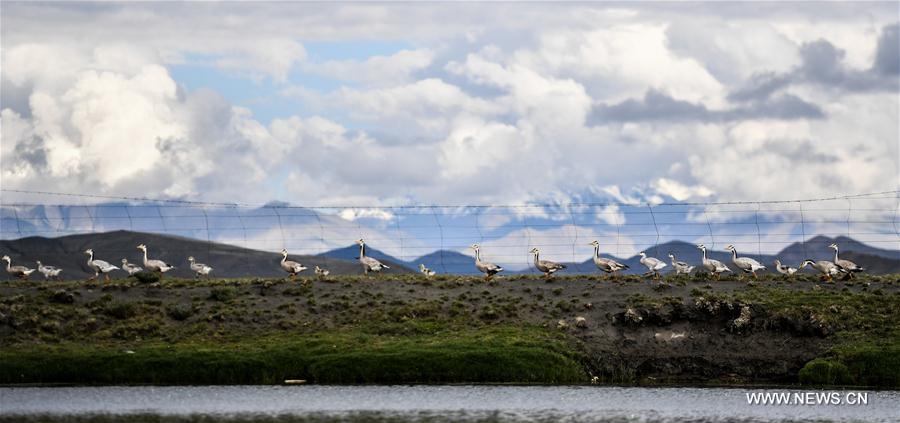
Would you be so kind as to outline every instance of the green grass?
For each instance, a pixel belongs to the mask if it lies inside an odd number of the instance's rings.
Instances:
[[[592,325],[600,325],[631,307],[645,318],[625,331],[682,322],[707,327],[728,324],[747,306],[753,313],[747,326],[725,328],[737,336],[770,331],[819,341],[803,359],[824,351],[790,379],[810,385],[844,385],[899,387],[900,296],[896,290],[897,276],[865,276],[851,283],[821,284],[811,275],[788,281],[769,276],[758,282],[723,286],[702,277],[665,278],[673,284],[660,292],[646,289],[603,305],[607,289],[647,283],[636,276],[614,281],[607,276],[558,276],[550,286],[540,277],[514,276],[489,283],[478,277],[443,275],[429,280],[417,275],[382,275],[371,278],[340,276],[326,280],[246,279],[165,280],[145,284],[132,278],[109,283],[12,281],[0,300],[0,383],[175,383],[278,383],[289,377],[320,383],[429,383],[482,382],[551,383],[585,382],[587,369],[611,383],[638,383],[640,357],[604,352],[587,360],[597,336],[616,336],[574,328],[556,330],[556,321],[586,314]],[[707,312],[696,306],[700,297],[711,307]]]
[[[775,288],[758,288],[727,295],[718,295],[719,300],[735,301],[756,306],[765,315],[758,317],[768,322],[788,322],[788,329],[830,336],[834,341],[834,346],[822,356],[808,362],[798,373],[798,379],[802,384],[819,386],[842,385],[900,387],[900,294],[886,295],[876,291],[870,293],[860,292],[797,291]],[[703,294],[697,291],[694,296]]]
[[[149,384],[275,384],[287,379],[305,379],[313,383],[547,383],[568,383],[585,382],[587,378],[578,356],[572,354],[563,337],[543,329],[524,327],[490,327],[478,330],[438,328],[432,333],[385,334],[357,329],[301,334],[281,334],[231,343],[185,342],[174,344],[140,343],[129,349],[127,344],[73,344],[14,346],[0,351],[0,383]]]

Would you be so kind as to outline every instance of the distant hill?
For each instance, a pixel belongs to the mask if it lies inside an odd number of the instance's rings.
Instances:
[[[174,236],[126,231],[72,235],[55,238],[29,237],[13,240],[0,240],[0,254],[10,255],[14,265],[36,266],[35,261],[40,259],[43,263],[63,268],[63,277],[73,279],[86,278],[93,274],[86,265],[87,257],[82,251],[92,247],[96,258],[118,265],[123,257],[140,265],[143,254],[135,247],[142,242],[148,246],[150,258],[160,259],[175,265],[176,269],[166,274],[181,277],[193,277],[186,258],[192,254],[198,261],[208,264],[214,268],[212,275],[218,277],[273,277],[286,276],[279,266],[281,254],[243,248],[230,245]],[[327,268],[334,274],[357,274],[361,272],[361,266],[353,261],[317,256],[290,255],[289,259],[297,261],[310,268],[303,273],[312,275],[312,269],[317,265]],[[116,278],[124,278],[126,273],[117,271],[110,275]],[[34,273],[31,278],[42,276]]]
[[[431,269],[440,273],[463,274],[461,275],[472,274],[480,274],[474,265],[474,258],[470,256],[454,251],[446,250],[440,250],[420,257],[409,263],[417,270],[420,263]]]
[[[823,236],[816,236],[804,243],[793,243],[775,255],[756,254],[752,251],[738,251],[739,256],[752,258],[767,266],[767,272],[775,273],[773,261],[778,258],[783,262],[796,267],[806,258],[817,260],[831,260],[835,252],[827,247],[832,243],[837,243],[841,248],[840,257],[853,261],[873,273],[900,273],[900,251],[875,248],[847,237],[832,238]],[[671,251],[678,259],[698,266],[701,261],[701,254],[696,245],[680,241],[672,241],[647,249],[647,254],[664,260],[668,265],[663,272],[671,271],[670,261],[667,255]],[[601,256],[612,258],[631,267],[625,273],[642,273],[647,270],[640,262],[640,255],[625,258],[615,257],[601,252]],[[721,261],[734,270],[730,253],[724,251],[724,244],[717,243],[714,248],[707,248],[707,257]],[[597,271],[591,258],[576,264],[568,264],[576,273]]]
[[[382,273],[409,273],[413,271],[406,263],[367,245],[366,248],[366,255],[377,259],[390,267]],[[359,254],[359,246],[355,244],[349,246],[331,250],[316,256],[326,258],[343,260],[353,263],[357,268],[357,272],[361,271],[361,266],[358,262]]]
[[[213,275],[220,277],[276,277],[285,275],[278,265],[280,254],[183,237],[121,230],[117,231],[64,236],[55,238],[29,237],[12,240],[0,240],[0,253],[11,256],[14,265],[23,264],[34,268],[36,260],[41,260],[46,264],[63,268],[66,278],[85,278],[92,274],[86,264],[85,248],[93,248],[97,258],[119,265],[121,258],[140,264],[142,255],[135,247],[141,243],[148,244],[151,258],[157,258],[172,263],[179,268],[168,274],[180,277],[192,277],[186,258],[192,254],[198,260],[214,267]],[[831,259],[834,253],[826,246],[835,241],[841,246],[841,257],[852,260],[872,273],[900,273],[900,251],[876,248],[845,237],[830,238],[818,235],[803,244],[797,243],[790,245],[776,255],[757,255],[750,251],[739,251],[740,255],[755,258],[774,271],[772,261],[776,257],[793,266],[797,266],[804,258]],[[410,261],[404,261],[367,246],[367,254],[384,262],[391,267],[386,273],[401,273],[416,272],[420,263],[441,273],[462,274],[477,274],[472,257],[455,251],[439,250]],[[327,268],[335,274],[360,274],[362,269],[356,260],[359,252],[358,246],[351,245],[313,256],[291,255],[290,259],[300,262],[311,269],[317,265]],[[680,260],[697,265],[700,261],[700,253],[694,244],[680,241],[672,241],[647,249],[648,254],[669,262],[667,255],[671,251]],[[579,263],[567,263],[566,273],[573,274],[598,272],[589,258]],[[626,273],[643,273],[646,269],[640,264],[638,255],[624,258],[611,256],[601,252],[601,256],[614,258],[632,267]],[[708,253],[710,257],[722,261],[732,267],[729,255],[718,242]],[[538,273],[533,267],[517,271],[507,270],[506,274]],[[114,277],[124,277],[124,272],[115,272]],[[589,257],[591,253],[587,248],[584,256]],[[672,271],[669,265],[664,271]]]
[[[834,238],[823,236],[816,236],[803,243],[794,243],[783,249],[778,255],[792,262],[799,262],[807,258],[816,260],[833,259],[834,251],[827,246],[835,242],[840,248],[841,258],[843,258],[845,252],[852,252],[858,254],[862,254],[895,260],[900,260],[900,250],[881,249],[867,245],[845,236],[841,236]],[[900,248],[900,241],[896,244]],[[849,255],[845,258],[850,259]]]

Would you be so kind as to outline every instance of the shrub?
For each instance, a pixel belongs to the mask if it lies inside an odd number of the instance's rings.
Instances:
[[[822,358],[818,358],[807,363],[799,372],[799,379],[802,384],[817,385],[842,385],[853,384],[848,368],[842,363]]]
[[[229,301],[233,299],[237,296],[237,289],[231,286],[219,286],[211,289],[209,297],[210,300],[225,302]]]
[[[160,276],[156,272],[142,271],[131,276],[139,282],[144,284],[148,284],[157,282],[160,280]]]
[[[495,320],[500,317],[499,313],[491,306],[487,306],[478,313],[478,317],[483,320]]]
[[[74,295],[70,293],[65,290],[57,290],[51,294],[49,298],[50,302],[62,304],[72,304],[75,300]]]
[[[111,317],[118,319],[127,319],[133,317],[137,314],[137,308],[134,303],[128,302],[113,301],[105,305],[103,309],[103,313]]]
[[[166,314],[174,320],[179,321],[183,321],[189,318],[194,314],[194,310],[192,306],[175,304],[172,304],[166,307]]]

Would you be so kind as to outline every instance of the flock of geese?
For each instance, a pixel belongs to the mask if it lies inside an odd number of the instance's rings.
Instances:
[[[121,268],[106,261],[94,258],[94,252],[91,248],[83,252],[88,255],[87,264],[95,274],[88,280],[95,280],[102,274],[109,281],[109,272],[122,269],[131,275],[144,271],[159,273],[160,277],[176,267],[161,260],[149,258],[146,245],[141,244],[136,247],[143,253],[143,267],[129,262],[124,257],[121,261]],[[835,276],[844,275],[852,279],[853,274],[866,270],[850,261],[838,258],[838,245],[832,244],[828,247],[834,250],[834,259],[816,261],[807,259],[800,264],[799,269],[782,264],[780,260],[774,260],[775,268],[781,274],[789,276],[808,266],[818,271],[823,279],[832,280]],[[35,262],[39,266],[35,269],[19,265],[13,267],[9,256],[3,256],[2,260],[6,262],[6,272],[19,278],[26,279],[36,270],[43,274],[47,280],[54,279],[59,280],[62,269],[52,266],[43,265],[40,260]],[[618,272],[629,269],[629,266],[600,255],[600,243],[596,240],[588,244],[594,248],[592,259],[597,268],[616,277]],[[736,248],[729,244],[724,250],[731,252],[733,265],[744,274],[750,274],[757,279],[757,272],[767,268],[763,265],[750,257],[739,257]],[[703,269],[718,280],[721,274],[733,272],[726,264],[707,256],[707,249],[702,243],[696,246],[701,252],[701,264]],[[391,268],[373,257],[366,256],[366,244],[362,238],[356,241],[360,248],[358,260],[367,276],[369,272],[378,272]],[[548,278],[557,272],[566,268],[565,264],[541,259],[539,248],[534,248],[529,251],[534,257],[534,266]],[[502,266],[482,260],[481,247],[474,243],[470,248],[475,252],[475,267],[489,279],[504,270]],[[639,262],[649,270],[643,274],[657,279],[661,277],[660,271],[668,265],[665,261],[647,255],[643,250]],[[288,250],[282,249],[281,269],[288,273],[292,281],[300,272],[309,269],[298,262],[288,260]],[[668,253],[675,274],[679,275],[692,273],[696,266],[677,260],[674,254]],[[194,257],[188,257],[189,267],[198,277],[208,277],[213,267],[195,261]],[[420,263],[419,271],[427,277],[435,276],[436,272]],[[315,266],[315,275],[320,278],[328,277],[330,270]]]

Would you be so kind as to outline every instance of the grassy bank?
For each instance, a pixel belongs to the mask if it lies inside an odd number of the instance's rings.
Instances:
[[[198,342],[161,343],[155,342],[139,343],[127,350],[121,345],[72,343],[4,348],[0,354],[0,383],[153,384],[276,384],[288,379],[304,379],[314,383],[453,383],[466,382],[501,383],[579,383],[587,380],[584,370],[558,335],[538,328],[514,327],[493,327],[480,330],[455,330],[432,326],[418,328],[416,333],[395,334],[367,332],[353,329],[301,334],[285,333],[224,343]]]
[[[517,276],[486,282],[480,278],[443,276],[435,278],[384,275],[379,277],[341,277],[324,280],[167,280],[153,284],[130,279],[107,284],[76,282],[17,282],[0,284],[0,383],[151,384],[202,384],[279,383],[286,379],[305,379],[312,383],[562,383],[585,382],[596,375],[602,383],[755,384],[861,385],[899,388],[900,277],[875,277],[825,284],[808,277],[786,280],[771,277],[760,281],[711,281],[705,278],[670,278],[658,283],[631,277],[616,280],[595,276],[558,277],[553,280]]]
[[[809,291],[799,292],[768,287],[734,293],[728,297],[706,296],[726,303],[730,301],[742,307],[746,306],[756,318],[750,320],[756,328],[768,326],[793,331],[805,336],[813,335],[824,336],[830,340],[831,346],[824,354],[806,363],[798,373],[798,381],[804,385],[825,386],[873,386],[895,388],[900,387],[900,293],[887,294],[880,288],[855,293],[845,286],[838,290],[813,289]],[[859,282],[868,289],[868,282]]]

